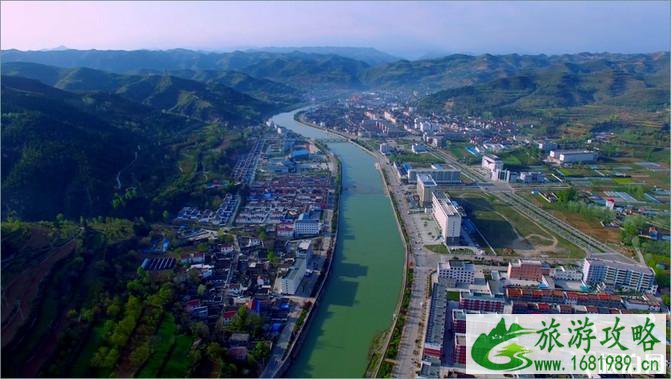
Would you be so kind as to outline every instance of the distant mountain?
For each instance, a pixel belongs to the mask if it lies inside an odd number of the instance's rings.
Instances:
[[[217,70],[176,70],[164,72],[167,74],[178,77],[203,82],[208,84],[223,85],[234,89],[237,91],[267,102],[276,104],[280,106],[290,106],[299,103],[303,100],[303,92],[297,89],[281,83],[267,79],[259,79],[239,71]],[[155,71],[146,70],[143,72],[157,74],[161,72]]]
[[[84,50],[40,51],[28,51],[8,50],[2,51],[3,62],[30,62],[68,68],[85,67],[123,74],[134,73],[140,70],[170,71],[175,70],[230,70],[244,72],[254,77],[274,80],[290,86],[304,89],[321,88],[355,88],[362,87],[359,77],[369,66],[366,62],[331,54],[317,54],[297,52],[285,53],[253,52],[207,53],[181,49],[159,51],[155,50],[116,51]]]
[[[26,62],[9,62],[2,65],[3,75],[20,76],[37,80],[60,89],[78,92],[100,91],[117,94],[132,101],[144,104],[169,113],[175,113],[208,121],[255,123],[279,107],[234,90],[219,82],[206,83],[168,75],[123,75],[87,68],[61,68]]]
[[[531,114],[543,109],[554,108],[565,108],[596,104],[629,107],[644,111],[655,111],[668,107],[669,89],[669,53],[664,54],[631,56],[626,59],[598,59],[580,63],[565,62],[553,65],[543,69],[530,71],[525,74],[499,78],[483,83],[440,91],[423,99],[420,103],[420,108],[426,110],[448,110],[459,113],[480,114],[487,112],[496,116]]]
[[[52,87],[37,81],[20,77],[2,76],[2,213],[13,212],[21,218],[31,220],[52,219],[60,212],[71,218],[106,214],[112,209],[112,198],[117,190],[116,174],[123,169],[127,187],[131,177],[140,194],[149,194],[161,186],[168,177],[175,173],[175,161],[165,144],[185,138],[192,130],[201,128],[202,124],[177,116],[165,114],[147,106],[135,103],[118,96],[102,93],[87,93],[77,94]],[[148,201],[140,201],[133,207],[139,214],[150,205]]]
[[[404,88],[430,92],[484,83],[498,79],[519,75],[531,75],[554,66],[563,65],[591,65],[608,64],[617,65],[627,72],[646,75],[659,73],[659,64],[663,64],[665,58],[668,65],[668,53],[648,54],[636,54],[582,53],[552,56],[542,55],[492,55],[488,54],[476,56],[455,54],[440,58],[411,61],[404,60],[371,68],[362,76],[362,81],[371,87],[384,88]]]
[[[400,58],[394,56],[370,47],[266,47],[262,48],[249,49],[246,51],[253,52],[260,51],[274,53],[288,53],[297,52],[315,54],[336,55],[361,61],[366,63],[371,66],[398,61]]]

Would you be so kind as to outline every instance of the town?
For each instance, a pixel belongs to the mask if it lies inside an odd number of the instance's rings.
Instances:
[[[485,119],[449,114],[423,114],[412,106],[412,97],[405,99],[397,93],[371,92],[358,94],[317,106],[297,115],[297,119],[314,126],[333,131],[376,153],[392,189],[409,247],[409,263],[415,273],[414,282],[429,281],[430,292],[422,285],[412,287],[406,319],[417,320],[418,325],[405,326],[395,348],[397,355],[389,355],[389,346],[384,358],[399,362],[386,370],[393,376],[437,378],[464,374],[466,361],[465,313],[555,314],[660,312],[668,309],[668,262],[665,258],[669,236],[668,219],[669,194],[666,185],[655,178],[660,166],[652,162],[618,160],[604,151],[613,138],[606,132],[592,139],[564,142],[558,139],[534,138],[526,127],[507,120]]]

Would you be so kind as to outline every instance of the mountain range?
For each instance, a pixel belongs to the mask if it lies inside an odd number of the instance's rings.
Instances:
[[[167,147],[173,142],[188,139],[209,125],[223,131],[240,130],[259,123],[274,112],[295,107],[319,93],[332,95],[334,89],[415,91],[420,97],[416,105],[421,112],[446,111],[461,114],[529,119],[542,127],[534,129],[549,135],[561,133],[567,123],[603,130],[605,121],[617,116],[625,122],[619,124],[644,128],[656,140],[663,127],[669,96],[669,53],[636,54],[506,55],[451,55],[435,59],[383,61],[392,58],[379,56],[377,62],[369,56],[365,61],[352,58],[368,52],[315,48],[296,50],[289,48],[225,53],[207,53],[181,49],[162,51],[100,51],[96,50],[2,51],[2,180],[3,210],[31,219],[51,218],[59,212],[70,216],[107,214],[116,191],[115,174],[122,170],[138,184],[145,199],[175,177],[179,153]]]

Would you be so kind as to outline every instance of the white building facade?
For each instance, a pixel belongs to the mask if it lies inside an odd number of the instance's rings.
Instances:
[[[444,192],[438,191],[434,191],[432,195],[433,216],[441,229],[441,234],[444,239],[446,244],[450,245],[454,245],[459,243],[461,228],[461,215],[449,198]]]

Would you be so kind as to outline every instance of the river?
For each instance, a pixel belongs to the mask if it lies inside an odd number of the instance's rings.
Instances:
[[[385,191],[381,173],[376,169],[374,158],[352,142],[336,142],[328,144],[329,149],[339,158],[342,168],[342,184],[343,190],[341,194],[338,241],[331,272],[322,294],[322,298],[301,350],[288,373],[292,377],[360,377],[364,374],[368,361],[368,351],[375,336],[390,327],[401,287],[404,256],[404,249],[390,200]],[[328,138],[329,134],[319,129],[300,124],[292,118],[297,111],[278,114],[272,118],[274,122],[308,138]]]

